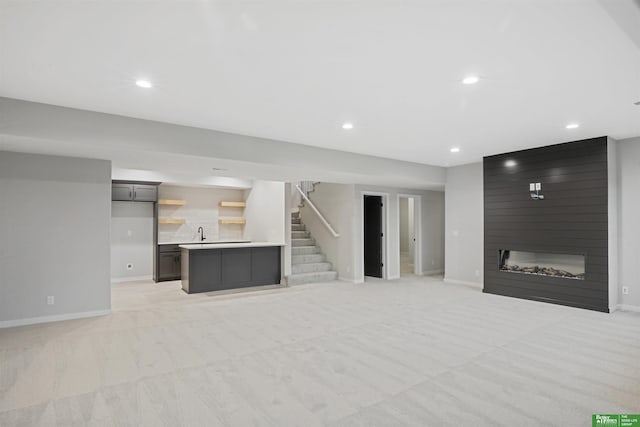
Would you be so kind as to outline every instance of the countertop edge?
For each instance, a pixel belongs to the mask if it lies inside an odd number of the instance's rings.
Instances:
[[[158,242],[156,246],[169,245],[180,245],[213,244],[226,244],[247,243],[251,243],[251,240],[237,239],[233,240],[229,239],[230,240],[224,239],[226,240],[206,240],[202,243],[197,241],[180,241]]]
[[[179,248],[183,249],[192,250],[213,249],[236,248],[263,247],[285,246],[285,243],[265,242],[250,242],[246,243],[216,243],[194,244],[187,244],[179,245]]]

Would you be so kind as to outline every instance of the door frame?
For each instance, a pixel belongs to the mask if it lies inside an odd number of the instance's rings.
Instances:
[[[381,196],[383,205],[382,210],[382,234],[383,232],[381,248],[382,246],[382,260],[383,264],[382,271],[382,280],[388,280],[388,267],[389,241],[388,237],[389,223],[389,193],[372,191],[362,191],[360,196],[361,210],[361,215],[360,222],[362,226],[360,231],[362,236],[360,248],[361,252],[361,274],[364,281],[366,277],[365,274],[364,251],[364,196]]]
[[[398,231],[400,230],[400,198],[414,198],[414,234],[415,238],[414,251],[414,274],[420,276],[424,274],[422,264],[422,199],[421,195],[405,193],[398,193],[397,207]],[[398,232],[397,240],[398,254],[400,257],[400,232]],[[401,266],[399,264],[399,271],[401,270]]]

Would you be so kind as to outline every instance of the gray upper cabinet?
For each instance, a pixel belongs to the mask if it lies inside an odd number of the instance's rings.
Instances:
[[[129,201],[133,200],[133,184],[117,184],[113,183],[112,186],[112,201]]]
[[[156,202],[158,198],[157,195],[157,186],[153,185],[143,185],[133,184],[133,201],[139,201]]]
[[[149,184],[120,182],[112,182],[112,201],[128,201],[151,202],[157,202],[158,186],[153,184]]]

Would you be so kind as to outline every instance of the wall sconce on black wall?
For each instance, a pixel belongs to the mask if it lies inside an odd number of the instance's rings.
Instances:
[[[529,192],[530,190],[530,195],[531,199],[538,200],[542,200],[544,199],[544,195],[540,193],[541,191],[541,183],[530,183],[529,185],[530,187]]]

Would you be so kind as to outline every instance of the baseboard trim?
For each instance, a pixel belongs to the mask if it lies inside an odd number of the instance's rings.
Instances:
[[[152,276],[150,275],[146,275],[144,276],[137,276],[118,278],[112,278],[111,281],[112,284],[123,283],[137,281],[152,280]]]
[[[423,271],[420,275],[424,275],[428,276],[431,275],[444,274],[444,270],[442,269],[438,269],[434,270],[427,270]]]
[[[399,275],[397,276],[391,276],[386,279],[387,280],[398,280],[402,277]]]
[[[483,283],[474,282],[458,280],[454,279],[444,278],[444,280],[443,280],[445,283],[462,285],[467,286],[473,287],[479,289],[483,289],[484,287]]]
[[[345,278],[340,278],[340,277],[336,280],[349,283],[358,284],[364,283],[364,280],[349,279]]]
[[[84,312],[63,314],[57,315],[36,317],[32,318],[21,319],[2,321],[0,321],[0,329],[21,326],[69,320],[110,315],[112,311],[110,310],[101,310]]]
[[[632,312],[636,312],[640,313],[640,306],[629,305],[625,304],[619,304],[616,306],[616,310],[623,311]]]

